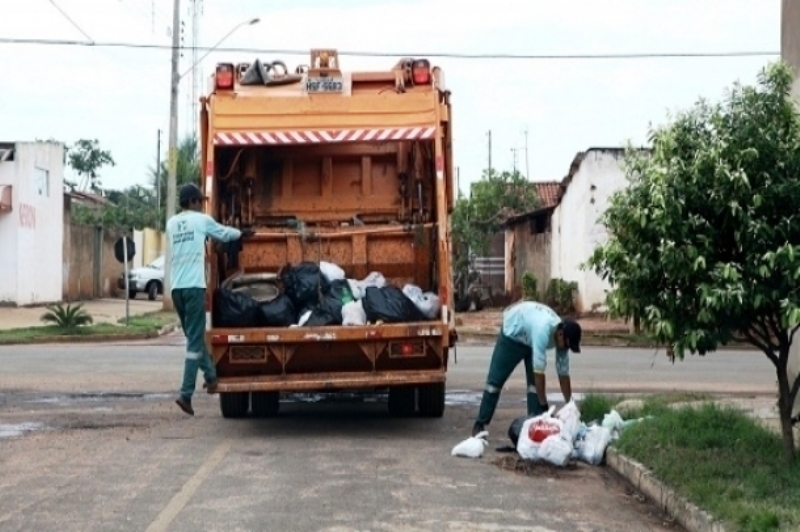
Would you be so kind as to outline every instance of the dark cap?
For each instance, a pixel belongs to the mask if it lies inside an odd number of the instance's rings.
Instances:
[[[183,207],[188,206],[193,200],[197,200],[202,201],[206,199],[204,195],[198,186],[193,183],[189,183],[182,186],[179,196],[179,204]]]
[[[580,344],[582,332],[581,326],[575,321],[567,319],[562,321],[562,327],[564,338],[570,350],[575,353],[581,353]]]

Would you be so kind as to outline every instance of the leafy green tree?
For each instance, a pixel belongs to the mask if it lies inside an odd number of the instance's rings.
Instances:
[[[779,409],[786,457],[794,458],[791,411],[800,386],[800,379],[790,379],[787,366],[791,343],[800,323],[800,115],[791,98],[792,72],[781,62],[761,70],[756,87],[734,84],[720,103],[701,101],[651,133],[652,153],[647,157],[630,149],[626,163],[630,186],[613,197],[603,219],[610,236],[606,244],[596,249],[587,264],[613,286],[608,303],[612,311],[627,318],[639,316],[645,329],[671,348],[673,355],[683,359],[685,352],[705,354],[739,337],[761,350],[776,369],[779,395]]]
[[[488,251],[491,237],[500,230],[504,221],[510,216],[533,210],[541,204],[534,185],[518,172],[498,172],[493,169],[485,171],[480,181],[472,184],[470,197],[466,199],[460,191],[455,204],[451,219],[453,239],[454,257],[453,264],[457,279],[466,280],[471,263],[471,256],[485,255]]]
[[[89,189],[96,193],[100,193],[102,189],[102,181],[99,172],[102,167],[107,165],[115,166],[116,164],[109,151],[103,150],[100,148],[98,140],[92,140],[80,139],[73,146],[69,147],[67,153],[69,166],[78,173],[81,179],[79,189],[84,190]]]
[[[201,169],[200,164],[200,157],[198,143],[196,138],[192,136],[186,136],[179,144],[177,148],[177,164],[176,177],[177,189],[179,190],[182,185],[190,183],[200,184]],[[162,161],[158,172],[154,167],[150,167],[150,181],[153,187],[158,190],[160,212],[162,217],[165,215],[167,192],[168,160]],[[158,228],[163,227],[163,220]]]

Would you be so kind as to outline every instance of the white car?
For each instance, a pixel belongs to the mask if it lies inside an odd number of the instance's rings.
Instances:
[[[134,300],[139,292],[147,293],[149,301],[156,300],[158,295],[163,293],[164,273],[165,257],[162,255],[144,267],[132,269],[129,273],[129,297]],[[125,291],[125,280],[123,271],[118,280],[118,286],[121,290]]]

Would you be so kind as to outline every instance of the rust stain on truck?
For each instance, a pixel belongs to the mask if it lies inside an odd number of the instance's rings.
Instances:
[[[349,278],[361,279],[374,270],[382,273],[389,283],[401,287],[408,282],[439,295],[443,310],[434,322],[313,327],[227,329],[215,327],[212,317],[214,290],[235,272],[214,245],[208,245],[207,337],[220,380],[218,389],[223,415],[230,418],[248,414],[249,405],[256,416],[277,414],[279,392],[389,389],[389,408],[395,414],[439,417],[443,414],[448,353],[455,341],[451,263],[450,218],[453,207],[452,117],[449,91],[444,87],[443,72],[424,59],[404,59],[383,71],[346,71],[341,68],[336,50],[311,50],[310,63],[290,73],[281,62],[263,65],[220,63],[210,81],[212,89],[201,101],[202,188],[209,198],[205,211],[222,223],[255,230],[239,251],[237,270],[249,273],[278,273],[285,264],[326,261],[339,265]],[[258,70],[264,77],[257,86],[243,80]]]

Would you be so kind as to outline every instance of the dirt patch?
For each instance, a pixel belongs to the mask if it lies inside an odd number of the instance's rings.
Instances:
[[[514,455],[510,455],[496,459],[492,463],[503,470],[510,471],[532,477],[541,477],[557,479],[576,476],[580,466],[574,462],[569,462],[565,467],[558,467],[543,461],[538,461],[526,460]]]
[[[457,316],[460,326],[471,328],[486,329],[491,329],[498,328],[502,320],[502,309],[487,309],[479,312],[473,312],[459,313]],[[577,320],[581,325],[585,332],[596,333],[629,333],[629,327],[623,320],[615,320],[600,316],[592,316],[581,317]]]

